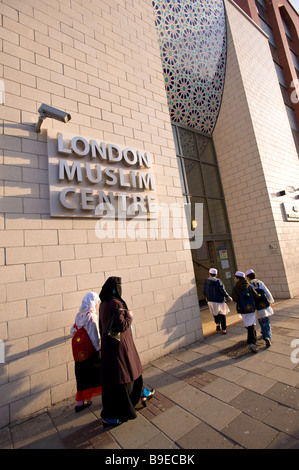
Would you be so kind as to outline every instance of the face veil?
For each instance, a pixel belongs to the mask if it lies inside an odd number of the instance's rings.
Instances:
[[[127,305],[126,304],[122,298],[122,293],[121,278],[119,277],[109,277],[102,287],[101,291],[99,295],[101,301],[108,301],[114,297],[118,299],[123,303],[125,308],[127,309]]]

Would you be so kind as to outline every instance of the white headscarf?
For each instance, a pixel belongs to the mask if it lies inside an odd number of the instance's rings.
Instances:
[[[99,296],[94,292],[88,292],[84,297],[82,301],[81,306],[77,314],[75,319],[75,323],[79,329],[84,326],[96,350],[100,349],[99,343],[100,341],[97,316],[96,309],[97,302],[99,301]],[[73,325],[70,331],[73,336],[77,330]]]
[[[96,324],[97,322],[96,305],[99,300],[99,295],[94,292],[88,292],[84,297],[81,304],[79,311],[76,316],[75,322],[78,328],[81,328],[82,326],[86,326],[89,321],[94,321]]]
[[[94,292],[88,292],[84,297],[82,301],[81,306],[78,313],[77,312],[76,320],[76,324],[78,328],[81,328],[81,326],[85,326],[90,320],[97,321],[97,317],[96,306],[99,300],[99,295]]]

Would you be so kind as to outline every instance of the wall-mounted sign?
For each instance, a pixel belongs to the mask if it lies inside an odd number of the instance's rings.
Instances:
[[[272,242],[268,243],[268,255],[278,255],[280,251],[278,242]]]
[[[286,216],[287,221],[298,221],[299,223],[299,204],[287,203],[285,203],[283,204]]]
[[[64,217],[100,217],[107,214],[107,207],[116,218],[131,218],[140,215],[145,216],[157,212],[153,174],[151,170],[150,152],[134,149],[130,147],[122,148],[113,143],[99,142],[94,139],[89,139],[79,136],[67,136],[60,133],[54,134],[48,133],[49,180],[50,192],[50,215]]]

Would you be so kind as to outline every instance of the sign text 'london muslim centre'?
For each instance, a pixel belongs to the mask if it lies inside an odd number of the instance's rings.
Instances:
[[[49,130],[48,139],[49,179],[50,195],[50,215],[62,217],[102,217],[104,207],[114,208],[115,218],[131,218],[139,215],[150,216],[157,211],[154,183],[149,152],[135,149],[128,147],[122,149],[117,145],[77,136],[65,136],[61,133],[53,134]]]

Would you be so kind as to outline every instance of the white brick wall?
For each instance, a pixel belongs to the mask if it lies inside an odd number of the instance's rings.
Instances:
[[[76,135],[87,135],[106,142],[146,149],[150,152],[156,180],[156,195],[162,202],[182,202],[180,186],[151,1],[147,0],[103,0],[88,2],[81,0],[25,0],[0,0],[1,29],[0,34],[0,70],[5,83],[5,104],[0,107],[0,174],[2,198],[0,202],[0,338],[5,340],[6,364],[0,366],[0,425],[17,420],[75,393],[75,383],[69,331],[84,295],[89,290],[98,290],[109,275],[121,275],[124,285],[124,297],[134,312],[134,336],[143,364],[202,337],[199,310],[194,288],[191,253],[183,248],[182,240],[99,240],[94,233],[94,221],[83,219],[51,219],[49,215],[49,196],[46,128]],[[63,124],[47,119],[43,124],[41,134],[33,130],[38,117],[37,110],[42,102],[69,111],[73,117],[69,123]]]
[[[274,195],[288,185],[298,188],[299,174],[299,162],[278,82],[267,39],[263,33],[240,11],[232,1],[225,0],[229,27],[228,32],[228,57],[223,101],[214,136],[214,140],[222,179],[236,256],[238,269],[244,271],[249,268],[255,269],[259,278],[264,280],[276,298],[284,298],[299,294],[299,249],[298,245],[299,231],[299,223],[284,221],[281,203],[294,200],[289,197],[277,199]],[[278,243],[278,252],[271,255],[268,246],[273,243]]]

